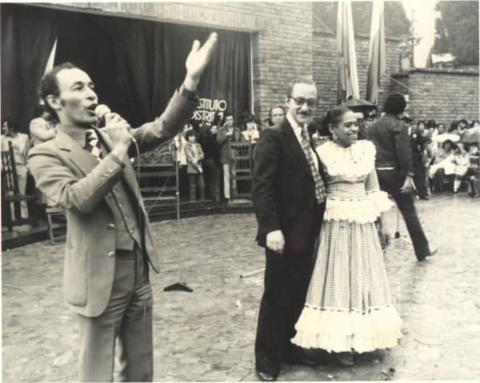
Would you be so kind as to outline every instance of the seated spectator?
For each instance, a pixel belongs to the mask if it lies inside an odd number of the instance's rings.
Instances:
[[[453,162],[455,166],[454,171],[453,192],[457,193],[465,177],[470,166],[470,158],[468,152],[464,150],[463,144],[459,143],[454,151],[454,155]]]
[[[200,145],[197,141],[197,132],[191,130],[186,133],[187,142],[185,146],[185,150],[187,159],[187,172],[189,177],[190,193],[190,201],[196,201],[197,197],[196,190],[198,187],[200,200],[205,200],[205,186],[203,172],[202,161],[204,157],[203,151]]]
[[[438,135],[437,124],[435,120],[431,119],[426,122],[426,128],[428,136],[433,140]]]
[[[443,186],[446,176],[450,176],[454,174],[455,167],[453,163],[454,152],[456,145],[450,140],[445,140],[437,152],[437,154],[429,170],[429,176],[433,181],[433,188],[435,192],[443,192]]]
[[[253,116],[249,116],[245,121],[244,124],[244,128],[242,132],[243,141],[246,142],[252,143],[256,143],[260,137],[260,133],[256,122],[255,121]]]
[[[468,192],[470,196],[475,197],[480,197],[480,171],[479,148],[480,144],[465,144],[465,150],[468,152],[470,165],[465,176],[468,182]]]
[[[437,126],[437,136],[441,134],[444,134],[446,131],[445,125],[443,123],[439,123]]]
[[[448,130],[448,133],[455,134],[459,136],[459,137],[461,136],[461,132],[459,126],[459,122],[454,120],[455,121],[452,121]]]
[[[458,131],[460,135],[460,137],[464,137],[463,136],[468,128],[469,126],[469,124],[467,120],[465,119],[460,119],[458,123]]]
[[[38,105],[34,114],[39,116],[30,121],[29,128],[31,139],[32,147],[40,143],[48,141],[56,136],[56,122],[52,120],[51,116],[44,106]]]

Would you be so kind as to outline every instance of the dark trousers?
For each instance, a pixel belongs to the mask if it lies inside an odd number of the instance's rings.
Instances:
[[[399,175],[398,171],[394,170],[377,170],[378,178],[381,190],[385,191],[392,196],[405,221],[407,229],[411,239],[417,259],[422,260],[429,252],[429,245],[417,215],[414,203],[415,198],[413,193],[401,193],[400,189],[405,179]]]
[[[196,174],[188,174],[190,189],[190,200],[192,201],[196,201],[197,199],[197,195],[196,191],[198,187],[199,192],[199,196],[200,200],[204,200],[205,198],[205,186],[203,173],[200,173]]]
[[[116,250],[115,273],[111,296],[107,308],[100,316],[92,318],[78,315],[80,327],[80,380],[89,382],[106,381],[113,381],[115,346],[118,340],[119,381],[153,381],[153,349],[152,326],[152,308],[153,304],[152,291],[148,275],[148,267],[139,251],[130,251]]]
[[[266,247],[266,264],[264,286],[264,293],[261,301],[259,313],[255,346],[256,370],[276,375],[280,372],[281,363],[285,356],[295,346],[289,341],[295,334],[295,325],[303,309],[313,269],[315,256],[315,246],[323,216],[325,204],[313,209],[314,219],[308,243],[304,250],[300,252],[294,252],[289,249],[287,242],[283,254],[275,253]]]
[[[216,202],[220,202],[220,171],[219,166],[216,161],[217,160],[211,159],[203,159],[203,166],[205,178],[206,187],[208,196],[212,198]]]

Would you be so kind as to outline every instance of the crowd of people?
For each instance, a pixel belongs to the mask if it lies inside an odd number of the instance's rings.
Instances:
[[[232,198],[231,185],[233,158],[234,154],[231,143],[244,143],[255,145],[260,137],[262,130],[262,125],[253,115],[244,114],[241,124],[237,124],[232,113],[227,113],[224,117],[222,113],[216,113],[213,123],[207,122],[198,122],[191,120],[185,124],[183,131],[174,138],[177,160],[180,172],[180,195],[188,195],[185,191],[188,182],[189,198],[193,201],[207,197],[215,202],[230,204]],[[270,109],[269,117],[265,122],[267,127],[272,126],[285,117],[285,109],[281,104]]]

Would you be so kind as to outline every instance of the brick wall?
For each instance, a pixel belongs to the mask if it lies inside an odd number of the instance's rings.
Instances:
[[[416,120],[425,119],[434,119],[439,122],[449,125],[451,121],[464,118],[468,120],[479,119],[479,74],[478,70],[443,69],[417,69],[410,70],[408,74],[394,75],[394,79],[401,82],[409,88],[409,89],[396,85],[392,86],[392,90],[399,91],[404,94],[408,94],[410,99],[409,112]]]

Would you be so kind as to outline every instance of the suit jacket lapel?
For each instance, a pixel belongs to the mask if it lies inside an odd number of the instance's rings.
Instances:
[[[68,135],[61,131],[59,131],[56,136],[55,141],[56,144],[62,152],[68,153],[66,155],[71,162],[85,175],[91,172],[98,163],[96,159],[89,153],[81,147],[79,143],[78,143]]]

